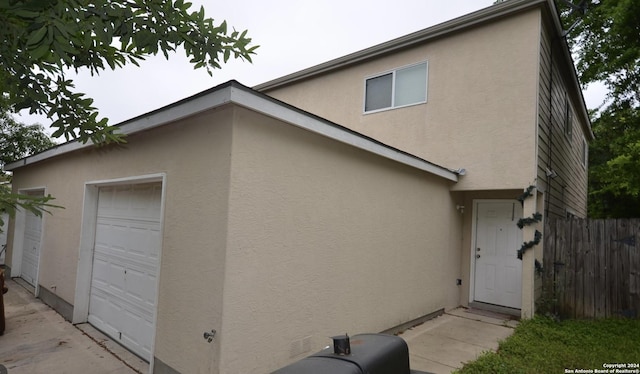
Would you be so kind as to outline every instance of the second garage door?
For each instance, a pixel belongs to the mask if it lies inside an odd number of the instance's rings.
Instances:
[[[41,243],[42,227],[42,217],[36,215],[30,211],[25,211],[25,225],[22,257],[21,270],[21,278],[30,284],[35,287],[37,282],[38,275],[39,259]],[[35,197],[43,197],[43,192],[29,192],[26,194]]]
[[[160,249],[161,243],[161,183],[152,183],[101,187],[99,193],[89,314],[89,322],[144,359],[150,361],[153,337]]]

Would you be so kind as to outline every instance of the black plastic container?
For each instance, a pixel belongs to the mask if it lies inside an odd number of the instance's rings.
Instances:
[[[350,354],[334,353],[333,348],[328,348],[276,371],[272,374],[325,374],[329,373],[336,374],[409,374],[418,372],[410,371],[408,346],[402,338],[393,335],[379,334],[359,334],[347,338],[350,344]]]

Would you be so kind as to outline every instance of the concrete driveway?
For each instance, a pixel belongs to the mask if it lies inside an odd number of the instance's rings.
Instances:
[[[0,374],[22,374],[45,373],[51,374],[72,373],[113,374],[148,373],[148,364],[87,324],[73,325],[66,321],[56,312],[34,297],[32,292],[22,280],[7,280],[9,292],[4,295],[6,326],[5,334],[0,337]],[[431,373],[448,373],[477,358],[482,352],[496,349],[499,341],[511,335],[517,322],[504,315],[470,309],[459,308],[407,330],[400,334],[409,345],[411,369]]]
[[[13,280],[9,280],[5,282],[10,291],[4,297],[6,328],[3,336],[0,336],[0,373],[23,374],[46,373],[50,374],[67,373],[118,374],[148,373],[148,364],[127,351],[87,324],[73,325],[66,321],[56,312],[34,297],[26,287]]]

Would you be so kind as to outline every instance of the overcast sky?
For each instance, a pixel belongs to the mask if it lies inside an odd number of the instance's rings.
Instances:
[[[226,19],[228,24],[240,31],[247,29],[254,42],[260,46],[252,64],[238,60],[231,60],[210,77],[204,69],[194,70],[182,51],[170,56],[169,62],[162,56],[151,57],[138,67],[132,65],[115,71],[104,71],[98,76],[91,77],[86,71],[73,78],[77,89],[93,98],[101,116],[107,117],[112,125],[179,100],[232,79],[249,87],[407,34],[492,5],[495,0],[396,0],[392,2],[378,0],[360,1],[338,0],[193,0],[193,11],[204,5],[207,16],[219,22]],[[588,107],[592,108],[600,103],[604,94],[601,88],[590,88],[585,95]],[[44,117],[24,116],[19,119],[26,123],[40,122],[47,127],[50,122]]]

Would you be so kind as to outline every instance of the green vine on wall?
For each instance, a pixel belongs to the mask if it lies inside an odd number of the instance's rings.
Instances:
[[[536,230],[534,235],[534,239],[531,241],[523,243],[522,247],[517,251],[517,253],[518,259],[522,260],[523,255],[525,251],[533,247],[539,243],[542,237],[542,233],[540,231]]]
[[[517,226],[521,229],[523,229],[525,225],[526,226],[542,221],[542,214],[538,212],[535,212],[532,217],[522,218],[518,220]]]
[[[534,234],[534,239],[531,241],[523,243],[522,247],[517,251],[517,255],[518,259],[522,260],[524,252],[529,249],[533,247],[539,243],[542,237],[542,233],[540,231],[536,230]],[[526,226],[534,224],[542,221],[542,214],[536,211],[531,217],[523,218],[519,219],[517,225],[521,230]],[[535,185],[529,185],[524,191],[517,199],[523,206],[525,200],[529,197],[533,195],[533,190],[536,188]],[[535,263],[536,271],[542,273],[542,266],[536,259]]]
[[[523,193],[523,194],[518,197],[517,200],[521,202],[521,204],[524,204],[524,200],[532,195],[533,190],[536,188],[534,185],[531,185],[527,187]]]

